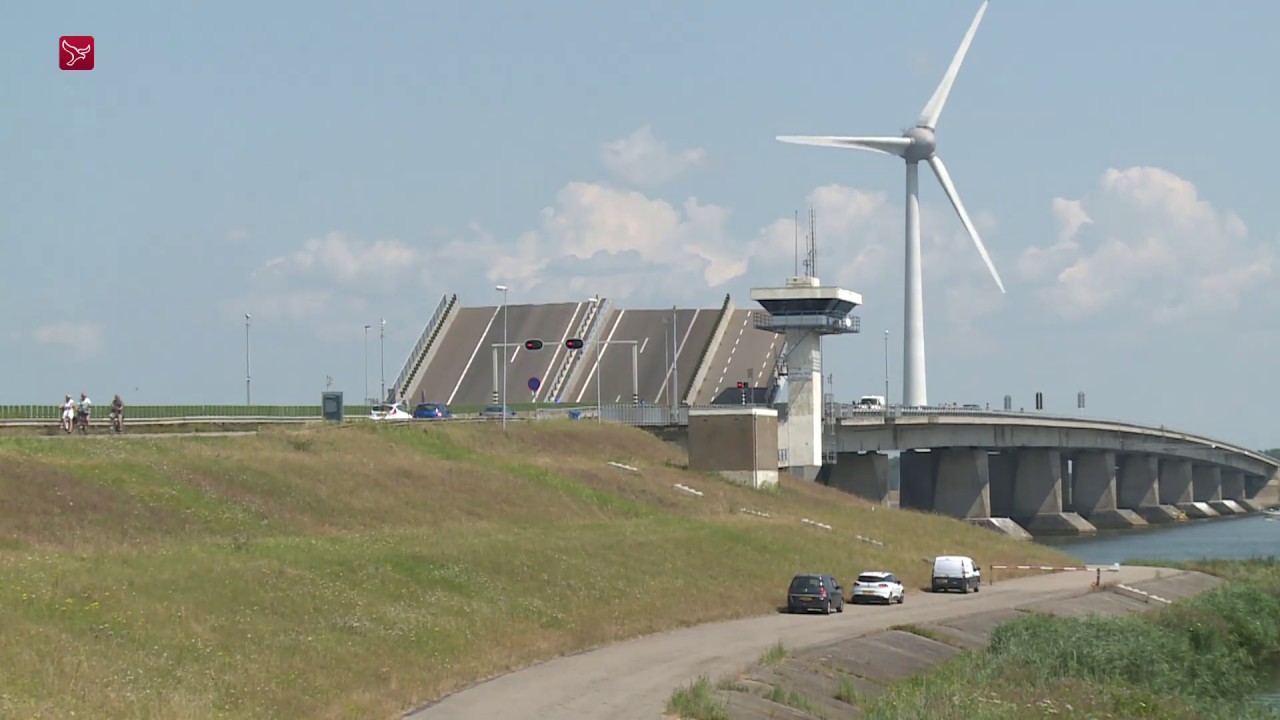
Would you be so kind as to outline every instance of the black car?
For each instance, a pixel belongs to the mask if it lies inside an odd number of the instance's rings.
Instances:
[[[821,610],[826,614],[843,612],[845,601],[841,587],[833,576],[828,574],[801,574],[794,576],[789,587],[787,599],[787,612],[803,612],[811,610]]]

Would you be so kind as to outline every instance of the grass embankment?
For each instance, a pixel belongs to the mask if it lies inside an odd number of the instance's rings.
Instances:
[[[778,492],[755,492],[681,469],[683,453],[639,430],[620,426],[551,421],[509,426],[326,427],[227,438],[0,439],[0,668],[0,717],[302,718],[388,717],[485,677],[578,649],[684,625],[769,612],[777,606],[794,571],[829,571],[848,578],[865,567],[890,567],[915,587],[928,582],[926,558],[942,552],[968,553],[985,563],[1059,563],[1066,555],[939,517],[879,509],[827,488],[792,482]],[[677,481],[705,492],[698,498],[672,489]],[[804,516],[833,525],[831,532],[799,523]],[[608,467],[607,460],[637,466],[639,474]],[[856,534],[880,540],[884,547],[857,541]],[[745,507],[769,514],[768,518],[740,512]]]
[[[997,627],[988,650],[962,653],[934,671],[902,683],[864,706],[867,720],[893,720],[925,717],[976,720],[1016,720],[1057,717],[1104,718],[1159,718],[1163,720],[1239,720],[1280,717],[1280,710],[1258,706],[1251,696],[1257,692],[1259,678],[1271,678],[1271,666],[1280,650],[1280,560],[1192,563],[1180,566],[1225,577],[1227,584],[1164,609],[1122,618],[1069,618],[1029,615]]]

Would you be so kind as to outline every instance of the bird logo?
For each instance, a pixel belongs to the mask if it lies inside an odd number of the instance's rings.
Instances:
[[[83,48],[78,48],[71,44],[67,39],[63,39],[61,43],[61,47],[64,52],[68,53],[68,58],[64,64],[68,67],[73,66],[77,62],[86,58],[92,49],[92,43],[85,44]]]

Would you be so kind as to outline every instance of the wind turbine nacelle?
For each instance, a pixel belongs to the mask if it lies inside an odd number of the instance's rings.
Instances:
[[[927,160],[935,154],[936,148],[935,134],[933,130],[923,127],[913,127],[903,133],[903,137],[911,140],[911,144],[903,152],[903,158],[909,162],[917,162]]]

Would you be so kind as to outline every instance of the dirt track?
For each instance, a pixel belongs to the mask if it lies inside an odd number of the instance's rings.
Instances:
[[[1087,594],[1077,602],[1083,607],[1114,602],[1131,602],[1111,593],[1090,593],[1093,573],[1071,572],[999,582],[970,595],[909,593],[903,606],[848,606],[843,614],[798,616],[782,614],[700,626],[642,638],[554,660],[487,681],[406,715],[412,720],[461,720],[490,718],[556,720],[651,720],[662,717],[666,702],[674,689],[702,674],[714,679],[739,672],[756,661],[765,650],[779,641],[792,652],[889,629],[892,625],[935,623],[1007,609],[1041,607],[1056,601]],[[1125,567],[1102,575],[1105,583],[1141,584],[1176,572],[1159,568]]]

